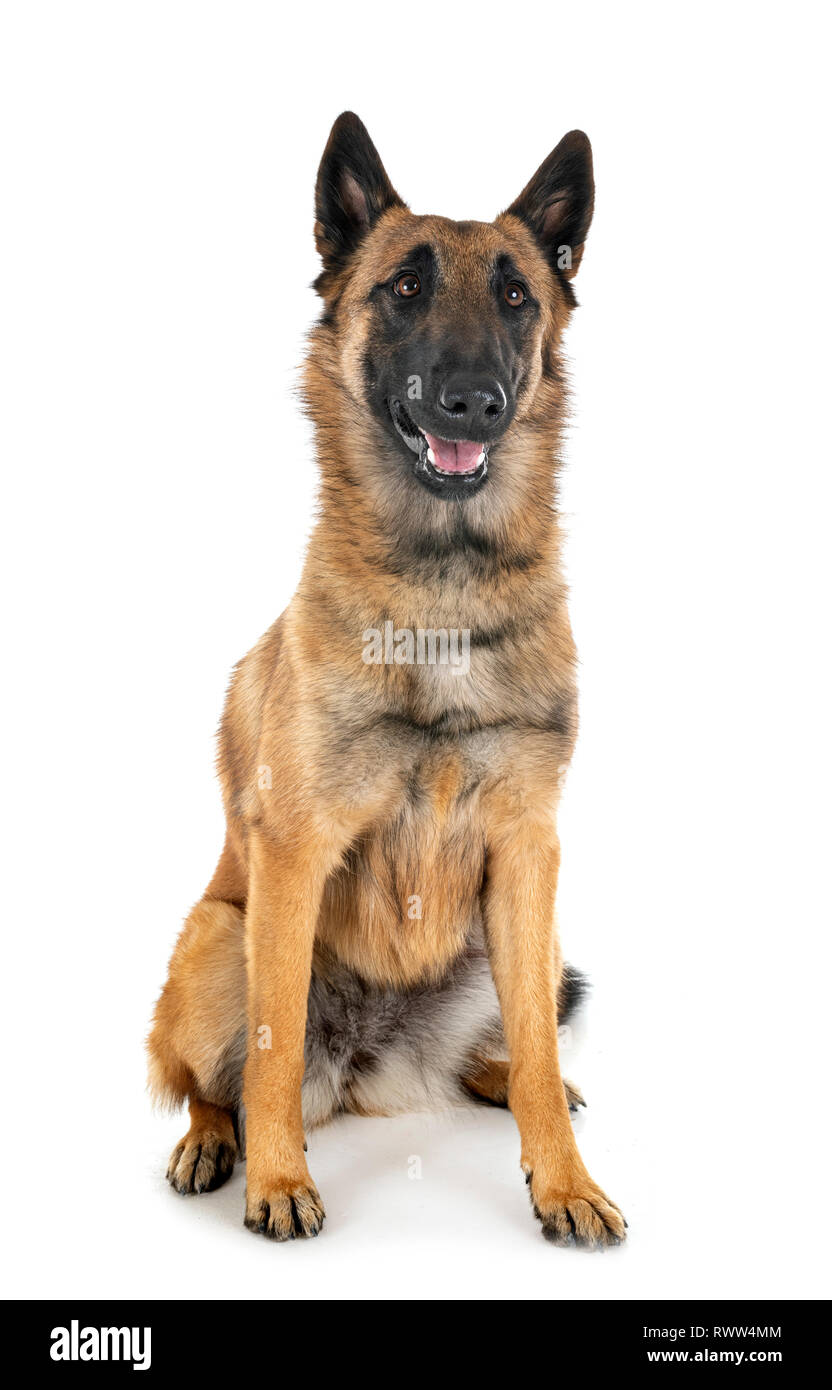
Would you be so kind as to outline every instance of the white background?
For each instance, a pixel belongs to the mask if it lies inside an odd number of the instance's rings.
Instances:
[[[3,543],[5,741],[3,1277],[10,1295],[449,1298],[816,1297],[828,1294],[829,707],[829,273],[827,55],[820,4],[505,4],[29,4],[4,5],[0,38]],[[591,1102],[579,1123],[585,1160],[631,1220],[627,1247],[598,1257],[545,1246],[529,1212],[512,1118],[504,1113],[342,1122],[313,1137],[309,1161],[329,1211],[321,1239],[278,1248],[242,1230],[243,1171],[219,1194],[182,1200],[164,1186],[163,1169],[184,1121],[152,1115],[144,1091],[143,1039],[177,928],[210,877],[223,838],[213,741],[229,670],[291,598],[314,510],[315,467],[294,392],[304,333],[315,316],[312,184],[331,121],[346,106],[364,118],[397,187],[416,210],[488,219],[508,203],[566,129],[582,126],[594,142],[598,197],[569,344],[575,395],[563,495],[574,623],[582,658],[582,730],[563,813],[561,919],[568,957],[591,972],[596,990],[564,1066]]]

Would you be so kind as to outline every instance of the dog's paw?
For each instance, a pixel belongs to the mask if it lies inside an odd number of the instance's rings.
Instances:
[[[563,1246],[574,1245],[586,1249],[600,1249],[620,1244],[625,1238],[627,1224],[621,1212],[591,1180],[581,1180],[570,1183],[567,1188],[548,1187],[537,1181],[533,1170],[526,1170],[526,1178],[535,1215],[541,1221],[543,1237],[554,1245]]]
[[[278,1179],[255,1190],[250,1185],[247,1193],[245,1227],[272,1240],[282,1241],[318,1236],[325,1218],[325,1211],[319,1193],[311,1180]]]
[[[167,1179],[178,1193],[189,1195],[212,1191],[224,1184],[231,1176],[238,1154],[237,1145],[214,1133],[201,1131],[190,1131],[177,1145],[172,1152],[167,1171]]]
[[[577,1113],[578,1107],[586,1108],[587,1104],[580,1089],[573,1083],[564,1078],[563,1085],[569,1111],[573,1114]]]

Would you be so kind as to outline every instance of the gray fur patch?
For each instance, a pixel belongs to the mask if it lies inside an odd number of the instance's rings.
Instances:
[[[475,1103],[460,1082],[472,1054],[478,1051],[494,1059],[506,1057],[498,1000],[488,961],[482,946],[474,940],[441,981],[402,991],[371,986],[339,964],[313,975],[309,992],[302,1099],[304,1127],[312,1130],[343,1110],[388,1115]],[[242,1079],[246,1050],[245,1033],[237,1033],[211,1078],[200,1078],[204,1097],[239,1113],[242,1126]],[[567,965],[561,986],[560,1017],[563,1022],[580,998],[584,979]]]
[[[315,975],[310,989],[303,1089],[304,1124],[311,1129],[342,1109],[393,1114],[466,1103],[459,1079],[471,1054],[478,1048],[487,1048],[492,1056],[504,1055],[499,1007],[489,965],[483,951],[473,945],[459,958],[443,981],[402,992],[369,986],[339,966],[325,979]]]

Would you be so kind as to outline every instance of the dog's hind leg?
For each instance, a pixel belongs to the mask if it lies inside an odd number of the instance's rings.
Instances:
[[[189,1099],[190,1126],[188,1132],[173,1149],[167,1171],[168,1182],[181,1194],[195,1194],[214,1190],[223,1184],[231,1175],[240,1151],[235,1112],[200,1100],[192,1095]]]
[[[491,1055],[491,1050],[476,1049],[468,1058],[460,1078],[463,1088],[478,1100],[499,1107],[508,1107],[509,1063],[502,1057]],[[557,997],[559,1026],[566,1024],[587,993],[587,981],[581,972],[566,964],[561,973]],[[563,1085],[570,1112],[575,1113],[579,1107],[585,1107],[586,1103],[580,1090],[575,1084],[564,1078]],[[501,1025],[499,1031],[504,1052],[504,1042]]]
[[[175,1109],[187,1098],[190,1112],[190,1129],[173,1151],[167,1174],[172,1185],[182,1193],[209,1191],[221,1185],[230,1175],[242,1149],[237,1123],[246,1045],[246,989],[243,893],[235,901],[213,895],[218,885],[227,892],[234,887],[228,880],[229,852],[227,848],[205,897],[192,909],[175,946],[166,983],[155,1010],[152,1029],[148,1041],[150,1090],[157,1102]]]
[[[471,1057],[466,1069],[460,1077],[463,1087],[478,1100],[499,1107],[508,1108],[509,1064],[507,1060],[492,1058],[477,1051]],[[586,1103],[580,1089],[564,1077],[563,1086],[570,1112],[575,1113],[579,1107],[585,1107]]]
[[[477,1051],[473,1053],[460,1077],[463,1088],[478,1100],[499,1107],[507,1108],[508,1104],[509,1063],[505,1060],[488,1057],[485,1053]]]

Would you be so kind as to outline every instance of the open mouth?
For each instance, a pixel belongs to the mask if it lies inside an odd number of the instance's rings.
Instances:
[[[451,440],[431,434],[417,426],[398,399],[390,399],[389,406],[391,417],[398,433],[411,452],[415,455],[414,468],[417,479],[434,491],[447,496],[458,496],[475,490],[486,478],[488,463],[488,446],[484,443],[466,440]]]

